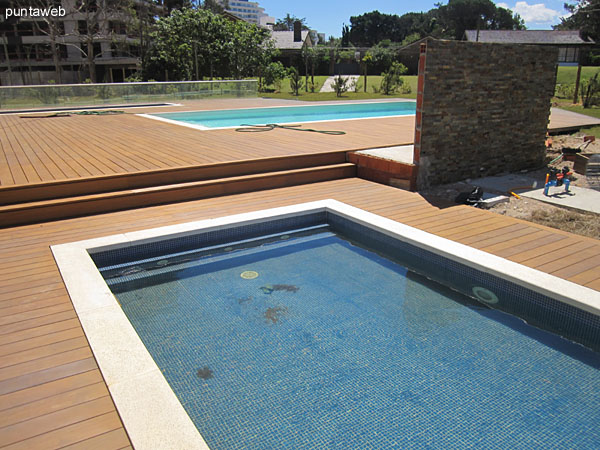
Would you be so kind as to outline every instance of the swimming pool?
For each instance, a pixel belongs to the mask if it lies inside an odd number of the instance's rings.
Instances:
[[[323,104],[313,105],[269,107],[225,110],[197,111],[145,115],[141,116],[200,129],[209,129],[239,127],[243,125],[286,124],[291,124],[309,122],[318,122],[402,116],[415,114],[416,101],[397,101],[352,103]]]
[[[181,402],[213,448],[287,448],[357,448],[424,447],[462,448],[472,445],[494,448],[542,446],[592,448],[596,439],[599,354],[530,325],[501,311],[515,312],[537,326],[553,328],[596,349],[600,348],[599,293],[333,201],[326,201],[53,247],[54,253],[78,313],[132,441],[139,437],[139,410],[170,410],[155,380],[143,387],[149,372],[168,379]],[[187,449],[203,439],[192,432],[171,431],[174,412],[161,419],[150,416],[143,430],[158,428],[175,439],[189,438]],[[90,253],[123,305],[121,309],[90,258]],[[161,400],[157,407],[146,407],[148,389]],[[137,353],[149,349],[160,369],[151,369],[147,357]],[[166,289],[173,284],[184,288],[180,295]],[[451,289],[421,275],[425,271]],[[76,274],[70,273],[64,264],[79,268]],[[166,330],[164,323],[177,324],[176,329]],[[111,341],[104,349],[97,340]],[[206,334],[199,341],[197,330]]]

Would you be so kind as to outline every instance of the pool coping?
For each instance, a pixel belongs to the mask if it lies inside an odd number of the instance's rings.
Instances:
[[[233,129],[242,128],[246,128],[254,126],[262,126],[266,125],[265,123],[246,125],[222,127],[209,127],[157,116],[158,115],[142,113],[136,115],[138,116],[171,124],[204,131]],[[350,102],[320,103],[296,105],[283,105],[265,106],[250,108],[225,109],[229,111],[233,110],[238,111],[260,109],[286,108],[295,107],[328,106],[340,104],[348,105],[349,104],[354,104],[356,105],[374,103],[390,103],[399,102],[407,103],[409,102],[416,103],[416,100],[408,99],[362,102]],[[332,119],[308,121],[302,121],[278,123],[278,125],[287,125],[311,123],[317,123],[360,120],[379,119],[416,116],[416,112],[412,114],[396,115],[339,119]],[[186,114],[198,112],[208,112],[225,111],[223,110],[195,110],[191,111],[174,111],[165,114]]]
[[[88,251],[103,251],[162,240],[167,236],[171,238],[231,227],[235,227],[298,215],[329,211],[345,218],[465,265],[485,271],[563,302],[600,316],[600,292],[576,284],[502,258],[330,199],[145,230],[52,246],[53,254],[78,316],[132,444],[136,449],[155,448],[208,449],[207,445],[171,389],[94,264]]]

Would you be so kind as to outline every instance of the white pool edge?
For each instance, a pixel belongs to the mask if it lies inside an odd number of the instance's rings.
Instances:
[[[132,443],[137,450],[161,448],[178,449],[208,449],[207,445],[175,395],[95,266],[88,251],[103,251],[162,240],[167,236],[171,238],[235,226],[239,226],[315,212],[329,211],[398,239],[466,265],[500,277],[596,315],[600,315],[600,292],[596,291],[499,257],[437,236],[334,200],[329,199],[313,202],[121,234],[100,238],[52,246],[52,252],[95,357]]]
[[[222,130],[230,129],[251,128],[257,126],[263,126],[267,125],[266,123],[223,127],[207,127],[202,125],[198,125],[176,120],[155,116],[151,114],[137,114],[138,116],[173,124],[203,131]],[[383,119],[403,117],[414,117],[416,114],[406,114],[402,115],[395,115],[371,117],[335,119],[287,122],[277,123],[277,125],[284,125],[286,126],[302,124],[321,123],[333,122],[350,121],[364,120]]]

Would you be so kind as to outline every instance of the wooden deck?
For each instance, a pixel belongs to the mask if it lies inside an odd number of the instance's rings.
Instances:
[[[302,126],[322,130],[339,130],[347,133],[338,136],[278,129],[269,132],[241,133],[231,129],[202,131],[137,116],[138,113],[161,113],[171,111],[287,105],[291,102],[257,99],[237,99],[194,102],[179,107],[128,109],[126,115],[88,116],[75,115],[66,117],[22,118],[18,115],[0,115],[0,187],[49,183],[59,180],[90,178],[119,174],[145,172],[227,162],[253,160],[272,157],[356,150],[413,143],[414,134],[414,116],[407,117],[328,122]]]
[[[0,447],[12,449],[48,449],[52,448],[111,449],[130,448],[130,444],[97,366],[51,254],[50,245],[154,227],[328,198],[332,198],[441,236],[466,244],[600,291],[600,241],[577,236],[465,206],[437,207],[420,195],[354,178],[307,185],[220,197],[0,230],[0,405]]]

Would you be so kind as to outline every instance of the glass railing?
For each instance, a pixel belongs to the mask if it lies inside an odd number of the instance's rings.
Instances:
[[[78,84],[23,86],[0,87],[0,110],[29,109],[35,108],[72,107],[134,104],[138,103],[175,102],[185,100],[193,100],[209,98],[242,97],[257,97],[257,80],[220,80],[218,81],[160,82]]]

